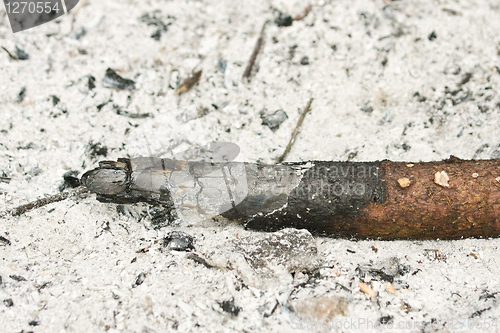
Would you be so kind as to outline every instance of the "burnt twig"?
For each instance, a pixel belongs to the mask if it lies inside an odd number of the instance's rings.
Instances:
[[[18,216],[23,214],[27,212],[47,205],[53,203],[65,200],[68,198],[84,194],[89,192],[86,187],[81,186],[73,189],[66,190],[61,193],[53,195],[48,197],[42,198],[32,202],[14,208],[4,212],[0,212],[0,217],[4,217],[8,215],[14,216]]]
[[[465,161],[453,157],[445,161],[412,163],[384,161],[362,162],[313,161],[270,165],[235,162],[186,161],[142,158],[121,159],[117,162],[101,162],[99,168],[86,172],[82,178],[82,183],[95,193],[99,201],[109,203],[122,203],[147,202],[185,213],[190,208],[198,218],[202,212],[208,216],[220,215],[230,219],[242,221],[247,228],[270,231],[289,227],[308,230],[318,235],[349,238],[406,239],[459,239],[465,237],[500,237],[500,159],[479,161],[473,160]],[[193,187],[184,184],[199,184],[198,180],[210,174],[210,187]],[[183,179],[177,183],[171,176],[175,170],[176,179]],[[176,189],[170,192],[164,188]],[[226,196],[213,193],[226,193]]]
[[[175,94],[178,95],[189,90],[191,88],[200,80],[202,72],[202,70],[199,70],[191,75],[191,76],[183,80],[183,81],[177,89],[176,88]]]
[[[299,130],[304,120],[306,115],[310,110],[311,105],[313,101],[313,98],[311,98],[302,113],[292,134],[291,138],[284,152],[281,156],[276,159],[277,163],[281,163],[285,160],[291,149],[299,132]]]
[[[252,73],[252,71],[258,55],[260,52],[264,42],[264,35],[266,24],[270,21],[266,21],[263,26],[261,30],[260,35],[256,43],[252,54],[250,58],[247,66],[244,72],[243,77],[249,79]]]
[[[4,47],[2,45],[1,47],[9,56],[12,60],[19,60],[19,58],[15,55],[14,55]]]

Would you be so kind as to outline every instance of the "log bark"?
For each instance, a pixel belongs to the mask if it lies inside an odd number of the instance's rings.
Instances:
[[[298,186],[283,200],[287,203],[280,208],[273,207],[274,212],[259,214],[250,216],[250,207],[266,196],[261,193],[250,192],[245,200],[233,210],[222,214],[230,218],[244,220],[247,228],[270,231],[287,227],[304,228],[316,234],[336,237],[353,238],[394,239],[457,239],[471,237],[498,237],[500,233],[500,179],[499,160],[465,161],[453,157],[448,160],[440,162],[414,163],[384,161],[375,163],[337,162],[311,162],[315,166],[306,170]],[[256,183],[267,183],[270,179],[257,174],[254,167],[247,165],[247,175],[254,180],[253,189],[257,188]],[[449,188],[435,183],[435,173],[443,171],[449,176]],[[404,187],[397,181],[404,178],[409,179],[409,186]],[[267,200],[276,201],[279,196],[268,194]],[[297,168],[305,164],[285,164]]]
[[[172,208],[177,207],[168,189],[175,190],[176,183],[168,184],[173,179],[171,174],[184,175],[182,179],[192,179],[199,188],[195,194],[203,194],[206,189],[202,173],[219,169],[227,171],[220,173],[219,188],[230,193],[227,199],[208,197],[213,201],[227,200],[222,215],[227,218],[241,221],[247,228],[269,231],[290,227],[307,229],[317,235],[348,238],[399,239],[457,239],[471,237],[500,237],[500,160],[462,160],[452,157],[448,160],[437,162],[412,163],[384,161],[376,162],[326,162],[316,161],[270,165],[247,163],[216,163],[177,161],[158,159],[153,163],[148,159],[121,159],[117,162],[101,162],[100,168],[87,172],[82,178],[82,183],[98,195],[97,199],[104,202],[129,203],[143,201]],[[202,204],[194,202],[194,206],[201,213]]]

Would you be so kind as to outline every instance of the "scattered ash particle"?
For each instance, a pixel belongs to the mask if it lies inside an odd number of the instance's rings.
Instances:
[[[369,114],[373,112],[374,109],[373,108],[371,105],[366,104],[366,105],[360,108],[360,110],[364,112]]]
[[[143,273],[141,273],[137,276],[135,281],[134,282],[132,286],[132,288],[134,288],[142,284],[144,281],[146,277],[146,275],[143,271]]]
[[[309,60],[308,56],[304,56],[300,61],[300,64],[303,65],[309,65],[310,63],[309,64]]]
[[[173,202],[169,202],[171,203],[160,205],[154,206],[150,208],[148,214],[151,218],[151,225],[153,229],[157,230],[167,226],[175,225],[176,221],[178,221],[178,217],[175,210]]]
[[[383,316],[381,317],[377,320],[379,324],[384,325],[388,324],[393,322],[394,317],[389,315],[387,316]]]
[[[281,12],[279,12],[279,16],[275,19],[275,24],[279,27],[287,27],[292,25],[293,23],[293,18],[289,15],[285,13]]]
[[[38,326],[40,325],[40,321],[36,320],[33,320],[29,322],[29,325],[32,326]]]
[[[74,170],[66,172],[63,176],[64,182],[59,188],[60,192],[61,192],[68,188],[75,188],[81,185],[80,180],[77,176],[79,173],[79,171]]]
[[[87,34],[87,29],[86,31],[85,27],[78,27],[71,36],[73,39],[78,40]]]
[[[164,238],[163,242],[163,246],[171,250],[180,251],[190,251],[195,249],[193,244],[194,240],[192,236],[183,232],[179,231],[172,231]]]
[[[38,166],[37,166],[33,167],[33,168],[29,170],[27,174],[33,177],[35,177],[41,174],[42,173],[42,169]]]
[[[291,60],[295,56],[296,50],[298,46],[298,45],[295,44],[295,45],[290,46],[288,53],[289,53],[289,59]]]
[[[7,246],[7,245],[11,245],[11,241],[8,239],[2,236],[0,236],[0,245]]]
[[[111,102],[113,101],[111,100],[109,100],[105,102],[98,105],[97,106],[98,111],[101,111],[102,108]]]
[[[116,111],[116,114],[119,115],[128,117],[134,119],[139,119],[148,118],[152,116],[150,113],[135,113],[120,109],[122,108],[114,103],[113,107]]]
[[[90,152],[89,154],[91,158],[96,158],[97,156],[101,156],[106,157],[108,152],[108,148],[106,146],[102,146],[101,143],[97,142],[98,143],[93,143],[91,140],[89,143],[89,148],[88,148]]]
[[[88,86],[89,91],[94,89],[96,87],[95,82],[96,80],[94,76],[90,75],[88,77],[87,87]]]
[[[458,85],[459,86],[465,85],[465,84],[469,82],[473,75],[471,74],[473,73],[466,73],[462,78],[462,79]]]
[[[151,38],[157,41],[160,41],[162,35],[162,31],[161,29],[157,29],[151,36]]]
[[[106,71],[106,72],[105,76],[103,80],[103,87],[108,88],[114,88],[122,90],[128,89],[129,90],[134,90],[135,88],[135,82],[129,79],[126,79],[117,74],[113,69],[109,68]]]
[[[430,41],[434,41],[437,37],[437,33],[436,35],[435,31],[432,31],[431,34],[429,34],[428,38]]]
[[[222,59],[219,59],[217,65],[218,69],[223,73],[225,73],[227,66],[227,61]]]
[[[29,142],[29,143],[23,146],[18,146],[17,149],[20,150],[24,150],[35,149],[37,147],[33,142]]]
[[[172,24],[171,22],[166,23],[164,22],[164,18],[161,17],[161,11],[157,10],[156,10],[150,14],[148,13],[145,14],[140,17],[140,21],[147,24],[149,26],[153,26],[157,27],[157,29],[151,36],[154,40],[159,41],[160,41],[162,34],[168,30],[168,26]],[[168,19],[172,18],[169,16],[167,16]]]
[[[218,303],[224,312],[228,313],[233,316],[236,317],[242,309],[242,308],[236,305],[234,301],[234,298],[232,298],[226,301],[218,302]]]
[[[3,302],[4,303],[6,307],[12,307],[14,304],[12,299],[4,299]]]
[[[19,103],[19,104],[23,102],[26,95],[26,87],[23,87],[19,93],[17,99],[17,103]]]
[[[190,253],[185,257],[188,259],[190,259],[196,262],[196,263],[204,265],[205,267],[211,269],[209,268],[214,268],[214,266],[210,265],[205,259],[194,253]]]
[[[27,279],[21,276],[15,275],[10,275],[9,277],[14,280],[19,282],[23,282],[28,280]]]
[[[57,96],[53,95],[52,96],[51,95],[52,99],[53,106],[56,106],[60,101],[60,100]]]
[[[28,53],[21,49],[16,45],[16,54],[18,59],[21,60],[28,60],[30,58]]]
[[[414,94],[414,98],[415,96],[419,102],[424,102],[428,99],[424,96],[421,96],[419,92],[417,92]]]
[[[477,317],[481,316],[482,313],[486,311],[491,309],[491,305],[490,307],[485,308],[477,311],[473,313],[470,317],[471,318]]]
[[[279,127],[288,117],[284,110],[281,109],[276,111],[272,114],[265,116],[261,116],[262,121],[262,125],[268,126],[272,131],[276,131]]]

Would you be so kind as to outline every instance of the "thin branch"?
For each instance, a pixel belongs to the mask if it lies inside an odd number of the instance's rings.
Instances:
[[[286,158],[290,151],[294,143],[299,132],[299,130],[304,120],[306,115],[310,110],[311,105],[313,101],[313,98],[311,98],[302,113],[292,134],[291,138],[284,152],[281,156],[277,158],[276,162],[278,163],[282,163]]]
[[[61,193],[38,199],[37,200],[14,208],[6,211],[0,212],[0,217],[11,216],[18,216],[30,211],[47,205],[53,203],[65,200],[71,197],[73,197],[88,193],[90,193],[86,187],[80,186],[79,187],[61,192]]]
[[[259,54],[264,43],[264,35],[266,24],[270,21],[266,21],[263,26],[259,37],[256,43],[252,54],[250,58],[247,66],[244,72],[243,77],[249,79],[252,73],[252,71],[258,55]]]

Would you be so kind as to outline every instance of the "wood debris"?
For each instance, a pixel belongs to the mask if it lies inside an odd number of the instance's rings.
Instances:
[[[405,177],[402,178],[400,178],[398,179],[398,183],[402,189],[403,188],[410,186],[411,181],[409,181],[411,180]]]
[[[202,72],[202,70],[200,70],[194,73],[189,77],[184,80],[183,81],[177,89],[176,88],[175,94],[178,95],[189,90],[190,89],[200,80]]]
[[[377,295],[377,293],[371,288],[364,283],[359,282],[358,286],[363,293],[367,294],[370,298],[371,299]]]
[[[434,178],[434,182],[439,185],[443,187],[448,187],[450,186],[448,182],[450,180],[448,174],[444,171],[440,171],[442,172],[436,172]]]

